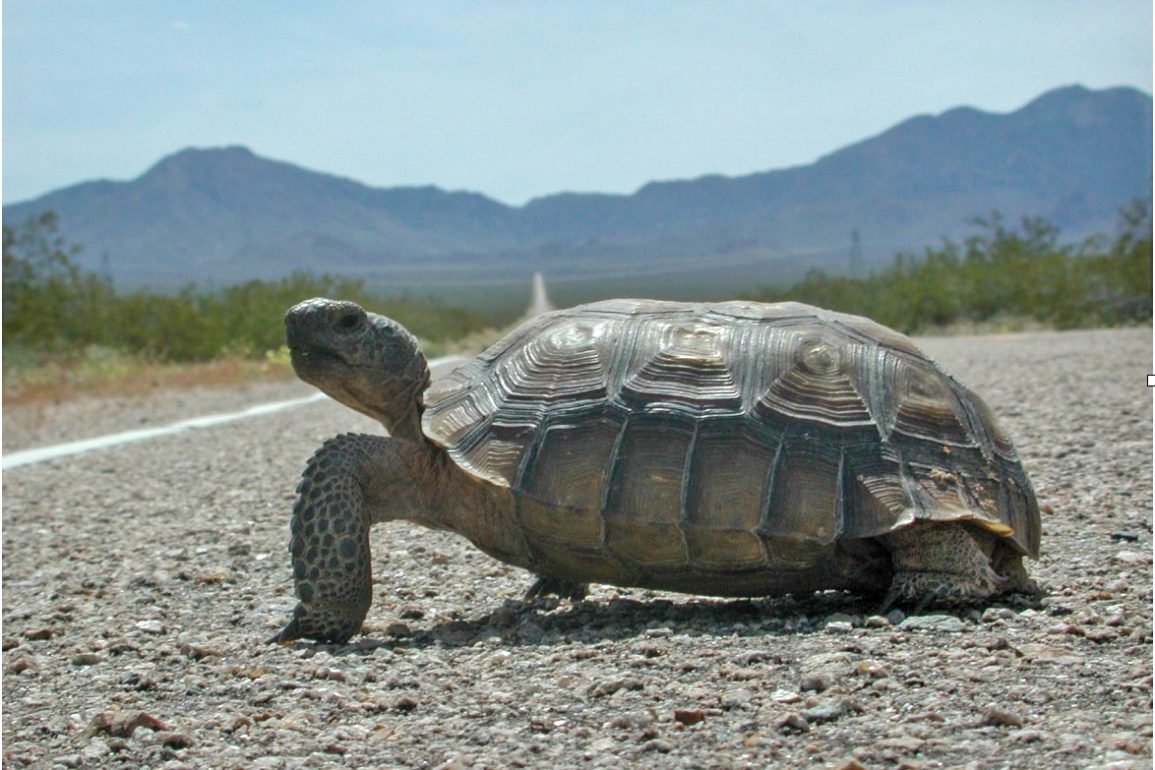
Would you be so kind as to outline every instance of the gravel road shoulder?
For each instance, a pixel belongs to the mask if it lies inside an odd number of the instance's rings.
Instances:
[[[1050,595],[1035,606],[1000,605],[968,612],[877,618],[869,602],[838,594],[734,602],[599,586],[584,603],[528,606],[516,600],[530,583],[528,575],[489,559],[452,535],[396,524],[373,531],[375,600],[364,635],[347,646],[267,645],[294,605],[287,547],[289,509],[302,463],[324,439],[341,431],[376,431],[374,424],[332,403],[321,402],[276,415],[20,468],[3,474],[3,767],[162,768],[522,767],[579,768],[671,767],[988,768],[1143,768],[1151,766],[1152,460],[1151,328],[918,340],[921,346],[990,402],[1018,447],[1046,509],[1042,558],[1029,568]],[[63,440],[140,426],[132,405],[89,422],[81,405],[64,409],[17,441]],[[178,419],[227,408],[185,394]],[[5,447],[21,417],[5,412]],[[271,400],[309,394],[296,386]],[[243,408],[253,391],[231,396]]]

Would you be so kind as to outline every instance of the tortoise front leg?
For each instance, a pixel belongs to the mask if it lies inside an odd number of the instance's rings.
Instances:
[[[379,468],[385,458],[388,439],[376,436],[346,434],[327,441],[309,460],[297,490],[298,498],[293,510],[290,548],[298,603],[289,624],[269,642],[288,642],[301,637],[328,642],[343,643],[359,632],[372,600],[369,530],[371,518],[365,504],[369,468]]]

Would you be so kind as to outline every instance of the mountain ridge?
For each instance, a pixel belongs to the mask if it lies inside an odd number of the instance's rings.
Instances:
[[[1047,92],[1008,114],[958,106],[937,115],[914,115],[885,131],[819,157],[812,163],[736,176],[707,174],[691,179],[651,181],[629,194],[558,192],[513,207],[473,191],[448,191],[436,186],[375,187],[347,178],[261,157],[245,146],[181,150],[161,159],[133,181],[87,181],[3,208],[8,224],[50,209],[58,212],[64,237],[85,247],[78,260],[89,270],[108,265],[118,284],[156,286],[276,277],[297,269],[340,273],[412,288],[493,277],[524,281],[535,269],[571,279],[601,274],[699,272],[712,262],[724,267],[735,284],[754,276],[772,277],[816,265],[845,269],[852,233],[857,233],[867,265],[888,261],[894,253],[964,236],[971,218],[999,209],[1010,221],[1026,215],[1051,217],[1073,238],[1114,225],[1118,210],[1132,198],[1149,196],[1151,173],[1151,96],[1132,88],[1091,89],[1071,85]]]

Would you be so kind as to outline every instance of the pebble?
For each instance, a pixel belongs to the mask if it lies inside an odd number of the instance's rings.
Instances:
[[[1015,712],[992,706],[984,709],[983,713],[982,724],[994,726],[1008,726],[1021,727],[1025,722],[1024,717]]]
[[[145,620],[134,623],[134,627],[148,634],[158,635],[166,633],[166,626],[161,620]]]
[[[740,708],[750,703],[753,699],[754,695],[751,690],[743,688],[724,691],[720,698],[721,706],[725,709],[733,709]]]
[[[846,708],[841,702],[835,701],[826,701],[803,710],[800,715],[809,723],[817,723],[833,721],[843,716],[846,712]]]
[[[950,615],[920,615],[906,618],[897,625],[901,630],[919,630],[936,632],[957,633],[966,630],[966,624],[956,616]]]
[[[1130,565],[1135,565],[1150,564],[1152,561],[1152,554],[1145,552],[1127,550],[1122,550],[1113,555],[1114,560],[1123,564]]]
[[[808,732],[810,728],[809,722],[800,714],[793,711],[776,721],[776,728],[781,732],[788,733],[792,732],[803,733]]]
[[[827,622],[823,628],[824,632],[830,634],[847,634],[853,631],[854,626],[849,621],[830,621],[832,622]]]
[[[641,752],[649,752],[668,753],[674,750],[674,745],[667,740],[659,739],[654,739],[648,741],[642,745]]]
[[[867,767],[860,762],[855,758],[851,757],[840,761],[834,766],[836,770],[867,770]]]
[[[169,748],[176,749],[182,749],[187,748],[193,745],[194,741],[190,736],[185,733],[179,732],[169,732],[158,732],[156,736],[158,742]]]
[[[773,701],[784,704],[795,703],[802,700],[802,696],[798,693],[793,691],[779,688],[773,691],[770,696]]]
[[[676,709],[673,715],[675,721],[683,725],[690,726],[703,722],[706,717],[705,711],[701,709]]]

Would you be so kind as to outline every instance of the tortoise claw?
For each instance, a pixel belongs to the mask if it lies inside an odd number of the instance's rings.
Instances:
[[[300,639],[310,639],[321,642],[344,644],[361,630],[361,619],[353,620],[346,616],[334,615],[327,624],[324,617],[311,616],[303,605],[298,604],[289,623],[276,635],[267,640],[267,643],[285,644]]]
[[[287,644],[301,638],[301,634],[297,618],[293,617],[287,625],[278,633],[266,640],[266,644]]]

